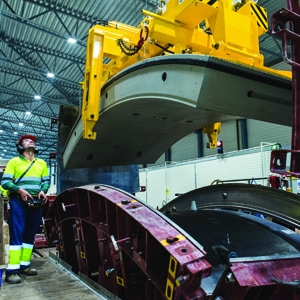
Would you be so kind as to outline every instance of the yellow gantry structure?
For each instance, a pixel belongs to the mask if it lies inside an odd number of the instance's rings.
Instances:
[[[204,127],[203,129],[203,133],[207,134],[208,140],[209,140],[207,149],[208,148],[216,148],[217,146],[217,137],[221,130],[221,122],[217,122],[217,123],[212,124]]]
[[[264,66],[264,58],[259,49],[259,37],[268,31],[268,22],[266,10],[251,0],[171,0],[162,2],[155,13],[142,10],[142,13],[145,17],[137,28],[113,21],[108,22],[102,25],[96,25],[89,30],[87,45],[85,73],[83,87],[84,92],[82,105],[83,139],[97,139],[93,128],[99,117],[100,101],[100,94],[101,88],[105,82],[123,69],[142,60],[161,55],[185,54],[208,55],[253,68],[276,75],[291,78],[291,72],[275,70]],[[210,136],[211,148],[215,144],[216,134],[221,126],[217,123],[206,127],[204,131]]]

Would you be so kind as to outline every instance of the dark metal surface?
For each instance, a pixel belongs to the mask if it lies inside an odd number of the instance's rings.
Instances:
[[[218,184],[192,191],[177,198],[161,209],[170,219],[184,230],[203,246],[207,254],[206,259],[213,266],[211,276],[203,280],[201,286],[208,295],[212,295],[210,299],[230,299],[265,300],[300,299],[299,289],[295,285],[300,278],[300,260],[299,256],[300,244],[300,235],[289,229],[264,218],[261,213],[270,215],[290,226],[298,227],[300,222],[299,211],[300,196],[282,190],[247,184]],[[197,210],[190,210],[192,200],[196,203]],[[289,284],[281,284],[285,281]]]
[[[196,211],[172,212],[166,215],[174,222],[193,237],[197,241],[203,246],[207,254],[206,259],[214,266],[228,263],[230,252],[235,252],[238,257],[245,257],[264,256],[279,255],[298,254],[300,250],[300,235],[270,221],[248,214],[226,210],[210,209],[203,209]]]
[[[220,184],[208,186],[191,191],[173,200],[160,210],[162,211],[171,210],[172,207],[176,207],[177,211],[186,211],[190,210],[191,201],[195,201],[198,209],[209,208],[223,208],[237,210],[250,211],[254,213],[261,213],[269,216],[296,228],[300,228],[300,196],[298,195],[281,190],[258,185],[254,185],[238,183],[229,183],[227,184]]]

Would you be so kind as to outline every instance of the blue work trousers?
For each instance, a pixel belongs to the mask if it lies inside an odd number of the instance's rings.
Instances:
[[[23,243],[28,244],[34,245],[34,241],[35,235],[40,224],[43,210],[43,207],[35,208],[29,208],[25,202],[17,198],[11,198],[9,202],[10,208],[10,214],[8,220],[10,239],[10,246],[22,246]],[[9,273],[9,270],[6,271]]]

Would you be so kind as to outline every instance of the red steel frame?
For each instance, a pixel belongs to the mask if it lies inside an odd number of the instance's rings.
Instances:
[[[233,258],[227,266],[220,279],[211,299],[225,300],[230,299],[240,300],[244,299],[259,300],[280,300],[284,299],[295,300],[300,300],[299,286],[300,264],[300,255],[292,257],[283,257],[277,256],[275,260],[274,257]]]
[[[296,280],[300,280],[300,256],[276,257],[236,258],[230,259],[212,295],[208,295],[201,285],[203,279],[211,275],[211,266],[206,259],[206,253],[200,244],[192,238],[164,215],[143,203],[130,194],[109,186],[101,185],[90,185],[67,190],[56,197],[45,219],[45,231],[49,244],[56,243],[60,258],[71,266],[73,272],[83,274],[122,299],[144,300],[163,299],[205,300],[212,299],[226,299],[277,300],[285,299],[296,300],[300,299],[300,295]]]
[[[209,276],[211,271],[211,266],[205,259],[206,254],[200,245],[159,212],[139,201],[130,194],[108,186],[100,185],[90,185],[82,187],[66,190],[55,199],[45,219],[45,227],[47,239],[50,244],[54,242],[58,244],[59,257],[72,266],[72,270],[76,273],[81,272],[122,299],[195,299],[205,299],[206,294],[200,286],[202,278]]]
[[[287,0],[287,8],[283,8],[274,14],[273,15],[271,21],[273,34],[280,37],[282,40],[283,59],[292,66],[293,105],[292,128],[292,150],[282,150],[272,151],[271,158],[271,171],[276,173],[300,177],[300,6],[298,0]],[[291,152],[290,171],[287,170],[287,154]],[[290,58],[288,52],[288,42],[290,42]],[[287,25],[289,22],[289,28]]]

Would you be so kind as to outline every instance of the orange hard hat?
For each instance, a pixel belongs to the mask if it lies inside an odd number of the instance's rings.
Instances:
[[[27,134],[25,134],[21,136],[18,140],[17,145],[20,145],[23,139],[30,139],[35,142],[36,142],[37,139],[36,136],[31,135]]]

